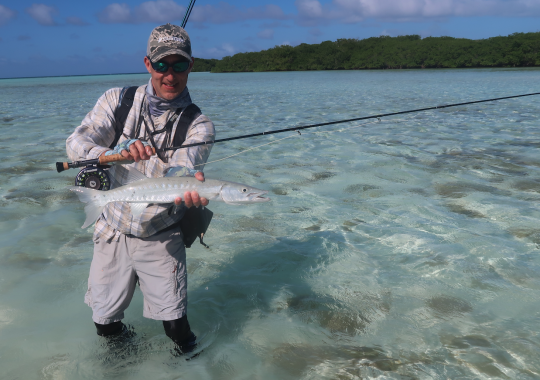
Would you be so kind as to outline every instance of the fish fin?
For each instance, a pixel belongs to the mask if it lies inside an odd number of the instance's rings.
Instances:
[[[124,185],[141,180],[149,178],[144,174],[138,170],[133,167],[127,167],[123,167],[128,171],[126,179],[123,182]]]
[[[102,214],[104,206],[100,206],[93,204],[87,204],[84,209],[86,214],[86,218],[84,223],[82,227],[80,228],[85,228],[91,225],[95,222],[96,222],[100,215]]]
[[[131,211],[132,215],[136,217],[140,215],[145,209],[149,204],[150,203],[130,203]]]
[[[134,167],[121,165],[113,165],[109,170],[110,177],[114,188],[126,185],[144,179],[148,179],[148,177]]]
[[[109,176],[110,180],[110,186],[109,190],[115,189],[122,186],[123,185],[119,179],[117,177],[121,177],[117,171],[116,172],[116,168],[120,168],[122,166],[120,165],[113,165],[108,171]]]
[[[86,204],[85,209],[86,219],[82,227],[82,228],[86,228],[92,224],[98,219],[101,214],[106,203],[100,195],[104,195],[102,191],[83,187],[79,186],[75,186],[68,189],[76,193],[80,201]]]

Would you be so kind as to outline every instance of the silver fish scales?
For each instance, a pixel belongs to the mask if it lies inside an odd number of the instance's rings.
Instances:
[[[174,176],[159,178],[146,178],[141,172],[139,176],[135,175],[135,180],[123,186],[107,191],[96,190],[78,186],[69,188],[76,193],[81,201],[87,204],[85,207],[86,219],[82,228],[89,226],[97,220],[106,204],[113,202],[129,202],[134,217],[140,215],[149,204],[173,203],[176,197],[184,197],[185,191],[197,191],[200,196],[212,201],[222,201],[228,204],[239,205],[266,202],[271,199],[263,197],[268,192],[242,184],[214,179],[206,179],[202,182],[193,177],[178,177]],[[140,179],[142,175],[144,179]]]

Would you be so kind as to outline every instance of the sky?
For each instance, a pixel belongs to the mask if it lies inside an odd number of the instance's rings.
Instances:
[[[191,38],[194,57],[219,58],[241,52],[258,51],[285,44],[295,46],[301,43],[313,44],[343,38],[361,39],[383,35],[397,36],[416,33],[424,37],[450,36],[458,38],[481,39],[497,36],[504,36],[517,32],[540,32],[540,0],[271,0],[265,1],[231,0],[225,1],[197,0],[186,27]],[[145,72],[143,61],[149,34],[156,26],[167,23],[181,24],[189,0],[169,0],[114,2],[110,0],[77,1],[51,0],[42,3],[24,0],[0,0],[0,78],[127,73]]]

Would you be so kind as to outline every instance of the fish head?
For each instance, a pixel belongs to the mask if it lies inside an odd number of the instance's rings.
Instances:
[[[241,184],[233,183],[229,182],[222,186],[220,194],[223,201],[228,204],[238,205],[245,204],[258,203],[270,201],[270,199],[263,196],[269,192]]]

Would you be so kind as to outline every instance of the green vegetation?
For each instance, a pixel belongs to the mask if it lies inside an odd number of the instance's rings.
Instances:
[[[488,67],[519,67],[540,66],[540,32],[535,33],[517,33],[504,37],[496,37],[480,40],[473,40],[449,37],[430,37],[422,39],[419,35],[411,35],[395,37],[383,36],[361,40],[353,39],[340,39],[335,42],[327,41],[315,45],[303,44],[294,47],[284,45],[260,52],[242,53],[225,57],[221,60],[203,60],[212,62],[211,72],[249,72],[272,71],[327,70],[374,69],[453,68]]]
[[[211,59],[195,58],[195,61],[193,67],[192,72],[210,72],[215,66],[218,61],[217,59]]]

